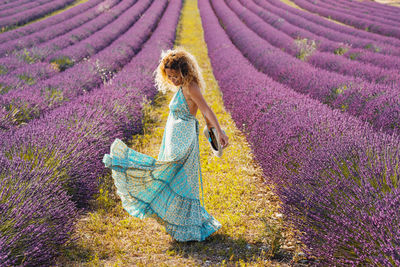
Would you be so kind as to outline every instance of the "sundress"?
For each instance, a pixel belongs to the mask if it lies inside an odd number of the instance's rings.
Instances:
[[[131,215],[142,219],[148,217],[155,218],[176,241],[188,241],[193,240],[202,241],[221,227],[220,223],[204,209],[204,197],[202,207],[199,196],[199,176],[202,185],[199,144],[199,123],[196,117],[190,113],[187,102],[180,87],[169,103],[170,112],[167,120],[159,153],[157,159],[129,148],[124,142],[117,138],[111,145],[110,154],[104,154],[103,163],[112,170],[112,176],[124,209]]]

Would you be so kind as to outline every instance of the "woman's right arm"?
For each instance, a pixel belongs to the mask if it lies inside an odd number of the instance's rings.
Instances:
[[[210,129],[210,127],[215,127],[219,136],[221,143],[222,146],[226,147],[228,144],[228,137],[223,133],[216,116],[209,106],[208,105],[201,92],[200,89],[196,83],[192,83],[192,86],[189,86],[189,93],[192,100],[196,103],[206,120],[207,125]]]
[[[206,116],[203,115],[205,114],[202,114],[206,122],[208,128],[212,127],[212,124],[211,123]]]

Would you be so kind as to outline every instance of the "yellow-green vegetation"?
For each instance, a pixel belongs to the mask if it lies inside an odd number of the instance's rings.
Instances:
[[[18,99],[14,100],[14,99],[4,107],[7,112],[6,116],[5,114],[5,119],[17,124],[20,125],[24,124],[27,121],[32,119],[37,116],[38,116],[39,112],[37,107],[36,106],[32,107],[30,106],[24,101]]]
[[[244,135],[236,127],[229,113],[225,110],[218,84],[213,75],[204,39],[199,11],[195,0],[185,0],[177,32],[176,45],[181,45],[196,57],[202,69],[207,88],[204,96],[229,138],[229,147],[225,149],[222,158],[213,157],[206,139],[201,132],[206,123],[199,110],[197,116],[200,123],[200,154],[203,178],[205,207],[216,219],[222,223],[222,227],[203,242],[176,242],[152,217],[142,220],[129,215],[123,208],[110,175],[101,178],[101,187],[97,198],[91,202],[91,211],[82,213],[73,236],[76,239],[67,245],[58,261],[59,266],[73,265],[86,266],[194,266],[287,266],[299,260],[298,252],[301,244],[294,237],[294,231],[279,211],[279,200],[272,190],[272,185],[268,186],[264,184],[261,168],[253,160],[253,155]],[[159,93],[152,104],[146,103],[144,110],[144,125],[143,134],[133,136],[128,145],[135,150],[157,158],[166,122],[169,112],[168,105],[174,93],[169,92],[165,95]]]
[[[27,74],[21,74],[17,75],[18,78],[26,83],[26,84],[31,85],[35,84],[36,83],[36,79],[35,78],[30,76]]]
[[[9,91],[12,87],[4,83],[0,83],[0,95],[5,94]]]
[[[296,57],[303,61],[307,59],[308,57],[312,55],[312,54],[316,49],[316,44],[314,40],[310,40],[306,38],[298,38],[294,40],[294,43],[300,48],[300,52],[299,53]]]
[[[318,15],[319,14],[315,13],[312,12],[302,8],[290,0],[279,0],[286,4],[292,7],[299,9],[303,11],[312,13],[316,15]],[[332,19],[329,16],[329,18],[321,16],[321,18],[323,18],[338,24],[350,27],[353,27],[349,25],[348,25]]]
[[[8,71],[8,70],[7,66],[3,65],[0,65],[0,75],[6,74]]]
[[[54,11],[44,16],[37,19],[21,25],[15,26],[2,27],[0,30],[0,33],[19,28],[27,25],[33,23],[43,20],[51,16],[53,16],[65,11],[73,7],[86,2],[89,0],[77,0],[75,1],[69,5],[61,9],[57,10]]]
[[[75,62],[74,61],[74,60],[66,56],[62,56],[58,58],[52,60],[51,63],[54,69],[61,71],[63,71],[68,68],[73,66]]]

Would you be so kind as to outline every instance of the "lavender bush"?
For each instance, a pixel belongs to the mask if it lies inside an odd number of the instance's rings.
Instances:
[[[103,1],[106,7],[109,1],[95,0],[91,0],[93,1],[88,1],[80,4],[69,9],[63,12],[50,17],[45,19],[25,26],[17,29],[11,30],[0,35],[0,44],[34,33],[38,31],[44,30],[45,28],[59,24],[68,19],[78,15],[93,7],[99,3]]]
[[[38,0],[34,1],[28,1],[30,2],[19,1],[22,3],[16,3],[16,5],[15,7],[2,10],[0,10],[0,17],[5,17],[13,15],[17,13],[25,11],[29,9],[34,8],[47,3],[51,1],[49,0]]]
[[[293,0],[297,5],[311,12],[316,13],[320,15],[325,17],[329,17],[333,19],[352,26],[356,28],[365,30],[384,35],[393,37],[400,38],[400,29],[397,27],[381,24],[383,23],[369,21],[369,20],[358,18],[352,15],[339,12],[329,9],[322,7],[307,0]]]
[[[384,10],[387,12],[394,13],[396,16],[400,10],[400,8],[395,6],[390,6],[376,2],[362,2],[363,5],[371,7],[376,9],[376,8]]]
[[[11,27],[20,25],[36,19],[53,11],[61,8],[73,2],[75,0],[56,0],[40,6],[20,12],[16,14],[2,18],[0,18],[0,28],[4,31]]]
[[[159,18],[166,6],[166,0],[154,2],[147,11],[150,16],[144,16],[127,31],[103,51],[97,54],[87,61],[83,61],[59,75],[38,84],[28,90],[14,90],[5,95],[0,98],[0,102],[6,109],[9,118],[13,124],[18,125],[28,121],[72,99],[86,91],[89,91],[98,86],[103,82],[108,80],[111,73],[119,70],[139,51],[142,45],[147,39],[156,26]],[[127,20],[134,20],[139,18],[140,12],[134,17],[123,17]],[[3,128],[8,128],[4,124]]]
[[[37,169],[23,168],[25,180],[37,181],[37,187],[42,186],[41,182],[43,178],[41,174],[46,174],[46,170],[51,168],[51,177],[54,181],[58,180],[57,185],[65,185],[68,195],[72,193],[72,200],[77,203],[78,207],[86,207],[87,201],[97,190],[97,178],[109,171],[102,162],[102,158],[115,138],[127,138],[141,130],[141,109],[144,99],[152,99],[158,91],[154,87],[152,74],[158,63],[161,50],[170,49],[175,38],[175,32],[181,8],[181,0],[171,0],[162,16],[160,21],[149,39],[139,52],[122,71],[117,73],[112,82],[79,97],[54,110],[43,117],[32,121],[28,127],[24,127],[5,133],[0,133],[0,142],[2,149],[0,153],[0,162],[1,174],[6,174],[4,179],[0,179],[1,192],[6,192],[2,186],[7,186],[1,181],[22,181],[22,173],[11,167],[26,160],[38,164]],[[0,233],[0,264],[14,264],[21,261],[21,257],[15,260],[14,255],[23,253],[30,256],[25,259],[24,265],[50,265],[58,250],[48,250],[39,243],[35,245],[35,240],[45,241],[53,245],[62,234],[56,234],[45,236],[31,236],[25,231],[18,235],[14,235],[3,227]],[[2,212],[0,216],[1,225],[5,225],[11,219]],[[30,198],[24,197],[21,202],[43,203]],[[76,219],[71,213],[64,212],[60,215]],[[23,186],[19,183],[13,187],[17,190],[23,190]],[[26,216],[21,218],[21,222],[27,225],[30,221],[23,220]],[[46,162],[46,169],[41,167],[40,161]],[[43,195],[57,194],[57,191],[47,192]],[[66,202],[58,196],[59,205]],[[27,248],[35,247],[32,254]],[[22,213],[30,210],[24,208]],[[23,246],[24,242],[31,246]],[[39,229],[46,229],[44,225]],[[16,205],[14,201],[10,204]]]
[[[400,42],[397,38],[385,36],[376,33],[370,32],[352,27],[345,27],[334,22],[328,20],[310,12],[306,12],[302,10],[289,6],[280,1],[273,1],[268,0],[269,3],[284,10],[288,13],[298,15],[308,21],[313,22],[325,28],[335,30],[339,34],[344,33],[366,39],[377,41],[381,43],[389,44],[395,46],[399,46]],[[266,4],[265,0],[259,1],[261,0],[252,0],[257,4],[262,6]]]
[[[359,4],[355,1],[335,1],[333,4],[338,7],[347,8],[351,8],[353,12],[355,11],[359,14],[366,14],[379,18],[380,16],[384,16],[384,18],[390,20],[394,22],[400,22],[400,18],[396,16],[391,12],[389,12],[381,7],[376,7],[372,8],[360,2]]]
[[[398,70],[392,70],[384,69],[367,64],[350,60],[330,53],[316,51],[318,44],[313,45],[310,41],[306,39],[303,41],[300,39],[294,40],[289,36],[266,23],[260,18],[253,16],[252,12],[240,5],[238,0],[234,1],[227,1],[227,4],[248,27],[272,45],[281,49],[290,55],[295,56],[306,61],[316,67],[340,73],[345,75],[349,75],[361,78],[371,82],[382,83],[390,85],[396,84],[394,85],[400,84],[400,75]],[[339,43],[336,47],[340,47]],[[400,57],[399,59],[399,66],[400,64]]]
[[[54,176],[55,169],[46,165],[46,158],[39,158],[35,161],[23,159],[15,159],[5,165],[6,156],[0,157],[0,233],[0,265],[5,266],[42,266],[46,265],[68,239],[73,228],[77,210],[64,188],[61,180]]]
[[[376,130],[383,130],[388,133],[399,133],[400,129],[400,107],[399,103],[400,99],[398,90],[395,86],[385,85],[378,85],[367,82],[359,78],[354,78],[315,68],[306,63],[287,54],[281,50],[274,47],[245,26],[226,5],[224,1],[212,1],[213,6],[221,22],[224,26],[228,35],[232,38],[233,42],[250,61],[261,71],[268,74],[275,80],[285,84],[297,91],[319,100],[324,103],[328,104],[333,108],[340,109],[371,123]],[[248,46],[248,40],[252,40],[252,45]]]
[[[264,1],[256,0],[258,6],[252,3],[247,3],[246,6],[263,19],[274,27],[283,31],[294,38],[307,38],[316,42],[318,50],[325,52],[330,52],[336,55],[342,55],[350,59],[366,63],[370,63],[377,66],[397,70],[400,65],[400,58],[389,55],[400,55],[399,49],[394,45],[385,44],[382,40],[377,40],[354,36],[352,33],[343,33],[347,30],[340,31],[338,27],[333,29],[313,21],[308,17],[313,14],[303,11],[294,13],[290,13],[289,5],[286,10],[283,4],[273,0]],[[352,57],[355,53],[364,55],[361,57]],[[338,25],[343,28],[347,27]]]
[[[364,19],[368,21],[375,22],[394,27],[396,27],[400,26],[400,23],[389,19],[386,17],[371,15],[364,12],[358,12],[361,10],[357,9],[353,9],[347,6],[342,6],[335,2],[334,3],[325,1],[326,0],[320,0],[319,5],[322,7],[324,7],[338,12],[349,13],[354,17]]]
[[[61,25],[55,21],[52,22],[52,25],[42,25],[42,29],[30,34],[24,36],[20,36],[15,40],[11,40],[4,42],[0,45],[0,56],[8,54],[12,55],[12,51],[30,47],[41,43],[46,42],[58,36],[67,34],[70,31],[81,26],[99,16],[111,8],[120,1],[116,0],[111,0],[104,2],[96,1],[85,2],[88,3],[97,2],[96,6],[89,9],[85,11],[84,8],[81,14],[70,14],[70,17],[64,19]],[[71,33],[69,33],[69,38],[71,38]],[[31,25],[35,25],[35,23]]]
[[[353,265],[400,265],[398,234],[399,209],[393,209],[398,202],[397,179],[398,167],[389,164],[398,162],[398,153],[400,146],[399,136],[374,131],[369,125],[350,115],[331,109],[325,105],[304,95],[297,93],[285,86],[274,81],[263,73],[257,72],[230,40],[214,13],[209,0],[199,1],[199,7],[209,54],[214,74],[223,93],[224,104],[231,113],[236,124],[246,135],[254,152],[257,161],[261,164],[267,180],[274,182],[277,192],[283,202],[282,211],[301,231],[300,239],[307,245],[306,254],[317,256],[316,264],[327,266],[348,264]],[[388,157],[375,156],[384,151],[391,151]],[[345,166],[352,166],[358,173],[347,171]],[[368,158],[375,159],[375,163],[368,166]],[[356,165],[344,164],[346,160],[356,162]],[[392,182],[387,177],[393,177]],[[383,181],[387,181],[387,188]]]
[[[119,4],[114,6],[107,12],[102,13],[101,15],[73,30],[53,39],[52,38],[32,48],[26,48],[14,51],[13,54],[1,59],[0,60],[15,60],[24,61],[27,68],[35,69],[37,64],[41,61],[56,64],[59,68],[63,70],[73,65],[72,59],[60,56],[57,59],[57,53],[68,47],[76,44],[89,38],[94,34],[104,31],[111,30],[105,26],[112,24],[116,20],[126,26],[126,22],[136,21],[139,13],[144,11],[145,6],[146,8],[146,2],[136,5],[137,0],[130,0],[128,1],[124,1]],[[126,18],[126,14],[123,19],[118,17],[125,12],[133,12],[135,13],[130,13],[132,20]],[[5,44],[5,49],[14,49],[15,42],[11,42],[10,44]],[[14,65],[7,67],[10,71],[21,67],[14,64]],[[88,46],[86,53],[82,56],[89,56],[89,53],[91,46]],[[51,62],[47,57],[56,57],[55,61]],[[111,41],[108,39],[102,43],[104,46]],[[117,27],[116,30],[124,31],[122,27]],[[118,2],[117,1],[111,0],[110,5]],[[114,32],[113,36],[118,37]]]
[[[4,3],[0,3],[0,11],[2,11],[16,6],[24,4],[30,2],[29,0],[19,0],[15,1],[7,1]]]

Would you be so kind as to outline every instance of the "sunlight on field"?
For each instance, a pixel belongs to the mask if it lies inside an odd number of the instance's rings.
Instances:
[[[9,27],[3,31],[1,32],[4,32],[16,29],[27,25],[33,23],[43,20],[51,16],[53,16],[63,12],[78,5],[86,2],[90,0],[76,0],[76,1],[69,5],[61,9],[55,11],[37,19],[29,22],[25,24],[19,26]]]
[[[281,0],[282,2],[292,7],[297,8],[304,11],[308,11],[300,7],[293,2],[292,2],[289,0]]]
[[[400,7],[400,1],[398,0],[375,0],[375,2],[377,2],[383,4],[395,6]]]

